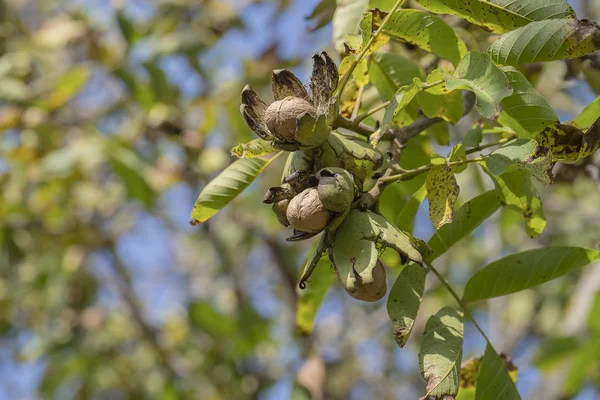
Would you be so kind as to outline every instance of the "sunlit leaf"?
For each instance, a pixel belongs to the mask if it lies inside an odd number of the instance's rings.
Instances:
[[[530,288],[560,277],[567,273],[585,266],[600,259],[600,251],[585,248],[573,247],[544,247],[510,255],[487,265],[472,276],[465,287],[464,300],[469,302],[502,296]]]
[[[464,89],[474,92],[477,97],[476,103],[476,107],[482,116],[489,119],[496,119],[499,115],[502,108],[500,104],[503,99],[512,94],[512,89],[506,76],[502,70],[494,64],[489,56],[483,53],[472,51],[463,58],[453,74],[445,73],[446,85],[449,90]]]
[[[206,221],[224,207],[247,187],[276,157],[273,157],[267,160],[260,158],[246,159],[248,158],[240,159],[230,165],[214,179],[204,187],[197,200],[191,213],[192,222],[198,224]]]
[[[476,394],[475,399],[478,400],[520,400],[521,398],[506,368],[505,363],[490,344],[488,342],[484,355],[481,367],[477,380]]]
[[[543,231],[546,225],[546,219],[540,198],[537,190],[533,184],[529,175],[523,171],[514,171],[503,174],[498,177],[491,177],[500,193],[502,203],[506,206],[522,214],[526,224],[526,230],[530,237],[534,238],[540,235]]]
[[[464,113],[464,102],[461,90],[449,91],[444,82],[427,89],[422,90],[418,93],[417,98],[419,105],[426,116],[432,118],[439,117],[455,125],[462,117]],[[444,80],[444,75],[442,71],[438,69],[433,71],[426,79],[426,84],[430,85]]]
[[[414,325],[425,287],[425,282],[428,270],[419,264],[414,263],[410,263],[405,266],[396,280],[390,292],[387,303],[387,311],[393,325],[393,332],[395,340],[400,347],[404,347],[409,337]]]
[[[89,80],[91,73],[90,69],[86,66],[80,66],[72,69],[62,76],[56,83],[56,85],[50,96],[40,102],[40,107],[50,110],[55,110],[63,106],[81,90]]]
[[[556,19],[533,22],[521,28],[503,35],[488,48],[488,52],[496,64],[515,65],[529,63],[576,58],[591,53],[600,48],[600,27],[594,22],[569,18],[567,19]]]
[[[418,10],[406,9],[401,9],[394,13],[390,18],[383,32],[390,37],[398,39],[416,46],[435,54],[450,61],[455,65],[466,55],[467,51],[465,45],[452,28],[439,18],[430,14]]]
[[[513,90],[512,94],[502,100],[501,104],[503,108],[498,120],[499,123],[514,130],[520,138],[532,138],[547,127],[560,121],[553,110],[546,100],[537,92],[522,73],[513,67],[503,67],[502,69],[506,75]]]
[[[485,159],[485,163],[489,171],[493,175],[498,176],[508,172],[517,171],[524,171],[544,183],[550,183],[552,180],[552,169],[553,163],[552,158],[552,154],[547,147],[543,147],[534,140],[522,139],[518,139],[509,142],[489,155]]]
[[[500,195],[497,190],[491,190],[472,199],[456,211],[452,222],[443,226],[434,232],[428,243],[432,250],[432,254],[427,260],[432,261],[444,253],[457,242],[468,235],[485,220],[495,213],[497,209],[501,206]]]
[[[528,24],[533,21],[539,21],[554,18],[566,18],[573,17],[575,13],[566,0],[462,0],[458,1],[438,0],[416,0],[419,5],[435,13],[456,15],[466,19],[472,23],[483,27],[488,30],[496,32],[506,32]]]
[[[427,175],[426,184],[429,202],[429,216],[436,229],[438,229],[445,224],[452,222],[454,214],[454,207],[460,190],[453,172],[451,168],[445,165],[437,165],[432,168]]]
[[[586,130],[590,128],[600,117],[600,97],[597,97],[594,101],[589,104],[579,116],[572,121],[572,125],[582,130]]]
[[[462,349],[464,333],[463,317],[462,312],[458,312],[448,306],[429,318],[426,324],[419,356],[419,363],[421,374],[425,380],[427,393],[423,398],[445,398],[445,396],[456,396],[459,389],[459,374],[462,355]]]
[[[231,149],[231,153],[239,158],[254,158],[264,156],[273,152],[276,151],[271,142],[261,139],[255,139],[247,143],[239,144]]]
[[[425,75],[419,66],[409,59],[402,56],[391,53],[375,53],[372,57],[371,65],[369,71],[369,77],[370,81],[377,89],[384,100],[390,100],[396,93],[398,89],[411,84],[414,78],[424,79]]]
[[[337,6],[334,12],[332,21],[333,29],[333,37],[336,50],[340,53],[344,51],[344,41],[347,34],[352,33],[357,33],[359,24],[362,18],[362,14],[367,8],[368,4],[368,0],[337,0]]]

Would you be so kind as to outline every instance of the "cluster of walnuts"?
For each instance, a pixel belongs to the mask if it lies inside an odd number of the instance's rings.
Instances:
[[[337,66],[325,52],[313,56],[314,64],[309,91],[294,74],[286,70],[273,71],[272,91],[275,101],[268,105],[247,85],[242,92],[241,112],[250,128],[262,139],[270,141],[275,148],[291,152],[284,168],[281,186],[269,188],[263,201],[271,206],[282,225],[293,228],[293,235],[287,240],[294,241],[306,239],[325,231],[318,249],[307,268],[310,273],[323,254],[327,252],[345,289],[353,297],[367,302],[381,299],[387,290],[385,269],[378,258],[387,247],[394,248],[405,261],[409,259],[421,263],[426,245],[391,224],[383,217],[371,211],[359,209],[356,201],[360,194],[368,190],[373,176],[383,165],[383,154],[364,140],[349,133],[343,134],[332,130],[338,111],[338,101],[334,95],[338,81]]]

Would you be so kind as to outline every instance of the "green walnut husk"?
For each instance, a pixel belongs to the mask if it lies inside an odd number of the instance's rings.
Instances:
[[[323,168],[315,176],[298,171],[286,178],[285,183],[278,187],[270,188],[265,195],[264,202],[273,205],[273,209],[279,221],[285,226],[291,226],[294,230],[294,234],[288,240],[302,240],[313,236],[326,229],[335,229],[342,221],[349,211],[357,192],[352,175],[347,171],[340,168]]]
[[[337,99],[333,95],[338,83],[338,73],[336,65],[327,54],[324,52],[313,57],[314,62],[309,93],[298,78],[288,70],[278,70],[273,72],[272,87],[274,102],[268,105],[262,100],[254,90],[247,86],[242,90],[242,104],[240,110],[248,126],[262,139],[271,141],[274,147],[280,150],[292,151],[313,148],[318,146],[325,141],[330,132],[337,113]]]
[[[351,172],[354,177],[356,185],[361,190],[366,192],[369,188],[364,185],[381,166],[384,160],[383,154],[369,144],[365,141],[351,136],[341,134],[336,132],[332,132],[324,143],[317,148],[312,150],[312,158],[314,161],[314,166],[316,170],[329,167],[339,167]]]
[[[346,291],[352,295],[365,286],[372,284],[381,273],[374,273],[378,265],[378,260],[384,249],[391,248],[399,254],[404,264],[409,260],[422,264],[429,251],[428,247],[423,241],[416,239],[408,233],[401,230],[392,224],[383,217],[370,211],[361,211],[357,209],[352,209],[329,240],[334,244],[330,251],[331,258],[337,270],[338,276]]]

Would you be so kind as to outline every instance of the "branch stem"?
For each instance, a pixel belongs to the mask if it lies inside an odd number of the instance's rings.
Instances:
[[[471,154],[491,147],[498,146],[499,146],[508,142],[514,139],[516,137],[511,137],[507,138],[503,138],[495,142],[493,142],[477,146],[466,150],[466,154]]]
[[[398,181],[404,181],[409,180],[419,175],[432,169],[435,165],[429,164],[411,170],[407,170],[399,174],[383,177],[379,179],[379,183],[386,184]],[[479,162],[485,160],[482,158],[476,158],[474,159],[460,160],[446,163],[449,167],[462,165],[475,162]]]
[[[345,74],[343,76],[338,87],[338,90],[337,94],[338,98],[341,98],[342,93],[352,74],[354,70],[362,59],[366,54],[371,46],[384,29],[391,17],[398,9],[404,2],[406,0],[397,0],[394,5],[386,16],[377,30],[371,37],[367,43],[355,59],[353,60]]]
[[[486,334],[474,318],[470,311],[444,276],[429,262],[425,260],[425,264],[434,274],[455,300],[462,309],[465,317],[471,321],[475,327],[486,341],[491,345],[491,342]]]

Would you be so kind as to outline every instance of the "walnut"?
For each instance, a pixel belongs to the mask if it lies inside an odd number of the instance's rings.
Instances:
[[[387,291],[386,272],[384,267],[380,261],[377,261],[377,265],[373,270],[373,282],[368,284],[364,284],[359,280],[356,281],[354,285],[354,291],[348,292],[353,298],[368,302],[374,302],[379,300],[384,297]]]
[[[290,225],[298,231],[311,233],[320,231],[326,227],[331,214],[323,205],[320,199],[316,188],[309,188],[294,197],[289,203],[286,215]]]
[[[316,110],[308,101],[294,96],[288,96],[282,100],[271,103],[265,113],[265,122],[270,132],[276,137],[281,140],[290,142],[295,141],[295,137],[297,124],[297,117],[308,112],[311,116],[316,117]]]

